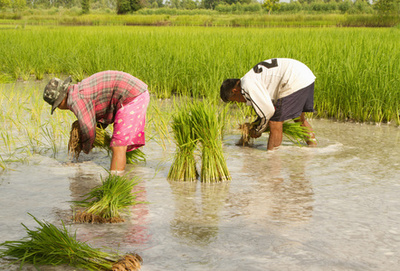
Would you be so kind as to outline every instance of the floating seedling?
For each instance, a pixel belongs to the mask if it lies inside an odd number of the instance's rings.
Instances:
[[[28,236],[19,241],[7,241],[0,244],[0,257],[10,259],[14,263],[20,263],[21,267],[26,263],[31,263],[36,267],[42,265],[51,265],[55,266],[66,265],[87,270],[109,270],[134,271],[139,270],[143,261],[139,255],[135,254],[126,255],[122,257],[116,254],[101,251],[83,242],[76,241],[76,233],[73,235],[69,233],[63,221],[61,229],[47,222],[41,222],[29,213],[39,225],[35,230],[28,229],[23,223],[22,226],[26,229]]]
[[[73,201],[77,206],[85,208],[85,210],[75,212],[74,217],[74,221],[80,223],[116,223],[123,222],[124,220],[121,215],[128,207],[137,204],[136,195],[132,191],[134,186],[138,184],[137,179],[129,179],[124,176],[120,176],[109,174],[105,180],[102,179],[102,185],[95,187],[88,193],[84,195],[84,199],[81,201]]]
[[[196,167],[196,163],[194,153],[196,146],[197,141],[193,130],[190,116],[188,112],[186,107],[184,111],[183,109],[173,116],[172,121],[172,129],[174,134],[174,138],[177,148],[174,158],[174,160],[168,174],[168,180],[185,181],[196,181],[198,177],[198,173]]]
[[[310,136],[308,127],[301,126],[301,122],[297,122],[285,121],[283,124],[283,133],[287,138],[293,142],[298,144],[308,141]],[[245,123],[238,126],[241,131],[241,137],[237,144],[237,145],[246,146],[252,145],[254,139],[250,137],[250,131],[255,124],[251,123]],[[269,125],[267,130],[263,132],[270,132]]]
[[[81,134],[80,126],[78,121],[74,121],[71,127],[70,136],[68,146],[68,150],[73,156],[77,161],[82,150]],[[104,129],[100,127],[96,127],[96,135],[95,140],[93,146],[105,150],[109,153],[112,151],[110,145],[111,141],[111,137],[108,132]],[[140,149],[136,149],[126,153],[126,164],[132,164],[136,163],[140,161],[145,161],[146,159],[145,155]]]

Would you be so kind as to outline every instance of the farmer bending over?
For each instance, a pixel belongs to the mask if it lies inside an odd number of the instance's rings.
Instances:
[[[305,112],[314,112],[313,106],[314,86],[315,77],[311,70],[305,65],[297,60],[285,58],[275,58],[260,62],[256,65],[246,74],[240,79],[228,79],[223,82],[220,89],[220,97],[225,102],[241,102],[253,107],[259,118],[254,122],[250,131],[250,136],[257,139],[267,129],[268,124],[270,128],[270,134],[267,147],[268,150],[272,150],[281,145],[283,134],[283,121],[300,117],[301,125],[309,128],[309,136],[306,140],[307,144],[312,146],[316,145],[316,140],[312,128],[305,118]]]
[[[149,94],[146,84],[128,73],[117,71],[104,71],[95,74],[87,78],[76,84],[71,84],[71,78],[70,77],[63,81],[57,78],[51,79],[45,88],[43,97],[45,101],[52,106],[51,115],[57,107],[64,110],[71,110],[76,116],[79,122],[81,134],[82,149],[84,153],[88,154],[92,148],[96,135],[96,125],[98,124],[105,128],[108,124],[114,123],[114,128],[111,143],[112,155],[110,169],[111,174],[123,175],[126,164],[126,153],[145,145],[145,134],[144,132],[146,112],[149,101]]]

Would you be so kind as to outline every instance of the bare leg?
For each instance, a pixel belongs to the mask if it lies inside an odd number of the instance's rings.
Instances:
[[[310,146],[316,146],[317,144],[315,137],[315,135],[311,126],[306,119],[304,111],[300,116],[301,126],[306,127],[307,127],[309,131],[309,135],[307,139],[306,138],[306,143]]]
[[[110,169],[111,172],[118,172],[116,173],[122,172],[122,174],[125,169],[126,163],[126,154],[127,146],[113,146],[115,147],[111,147],[112,151],[112,155]]]
[[[269,139],[268,141],[267,150],[273,150],[281,145],[283,137],[283,122],[277,121],[269,121],[270,131]]]

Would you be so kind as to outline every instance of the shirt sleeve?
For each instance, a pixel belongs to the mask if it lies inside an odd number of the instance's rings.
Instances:
[[[253,80],[251,81],[245,81],[241,83],[242,89],[242,93],[245,97],[247,101],[247,104],[252,106],[260,119],[259,124],[255,127],[256,133],[260,133],[264,132],[267,128],[268,123],[269,119],[274,115],[275,109],[269,94],[268,91],[264,91],[258,82]]]
[[[74,113],[78,119],[80,126],[82,135],[81,133],[82,148],[85,153],[89,153],[92,148],[95,139],[96,133],[95,134],[96,128],[96,120],[93,103],[92,101],[84,99],[79,99],[81,100],[76,101],[71,108]]]

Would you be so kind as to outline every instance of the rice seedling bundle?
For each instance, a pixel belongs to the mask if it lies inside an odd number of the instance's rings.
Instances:
[[[78,121],[74,121],[71,126],[70,137],[68,145],[68,152],[74,156],[77,161],[82,150],[82,144],[80,140],[81,136],[81,132],[80,128],[79,123]]]
[[[47,222],[42,222],[38,220],[30,214],[39,225],[35,230],[29,229],[22,223],[27,232],[28,236],[21,240],[17,241],[7,241],[0,244],[0,258],[12,259],[14,263],[20,263],[21,267],[26,263],[31,263],[36,267],[42,265],[54,265],[52,266],[66,265],[87,270],[139,270],[143,261],[141,257],[137,254],[127,255],[122,258],[119,255],[101,251],[83,242],[76,241],[76,233],[72,236],[66,228],[63,221],[61,229]]]
[[[194,103],[191,108],[190,113],[193,129],[195,134],[202,146],[201,159],[202,163],[201,168],[201,182],[212,182],[225,181],[230,179],[230,174],[228,170],[222,148],[222,136],[224,125],[224,121],[223,114],[220,115],[216,107],[210,104],[200,103]]]
[[[197,141],[192,127],[190,115],[188,113],[187,109],[178,112],[172,119],[172,128],[174,135],[174,139],[177,146],[177,150],[175,154],[173,162],[168,174],[168,179],[178,181],[196,181],[198,177],[198,173],[196,167],[196,163],[194,153],[196,146]]]
[[[82,145],[80,141],[81,136],[80,127],[77,119],[71,126],[70,137],[68,145],[69,154],[70,152],[74,156],[77,161],[82,150]],[[111,137],[109,133],[104,129],[96,126],[96,135],[95,140],[93,146],[106,150],[109,154],[111,150],[110,144],[111,142]],[[126,162],[129,164],[133,164],[139,161],[145,161],[146,159],[145,155],[140,149],[136,149],[126,153]]]
[[[225,122],[224,114],[219,114],[218,110],[213,105],[202,102],[195,102],[189,103],[182,108],[173,116],[172,127],[174,134],[174,139],[177,146],[177,150],[175,154],[174,161],[170,169],[168,176],[169,180],[195,181],[199,175],[196,169],[196,160],[194,156],[197,147],[201,142],[201,182],[215,182],[229,180],[230,176],[223,153],[222,146],[222,135]]]
[[[293,142],[298,144],[308,141],[309,137],[309,131],[307,127],[301,126],[301,122],[297,122],[285,121],[283,124],[283,133],[287,138]],[[253,138],[250,137],[250,131],[255,124],[253,123],[245,123],[238,126],[241,131],[241,137],[237,144],[237,145],[248,146],[252,144]],[[270,130],[269,125],[267,130],[263,132],[269,132]]]
[[[77,206],[86,208],[84,211],[79,211],[74,214],[74,221],[81,223],[117,223],[125,221],[121,216],[121,212],[125,211],[130,206],[136,204],[136,196],[132,192],[133,187],[139,182],[135,179],[129,179],[124,176],[118,176],[110,173],[104,181],[102,178],[102,184],[94,188],[84,196],[85,198],[81,201],[73,201]]]

